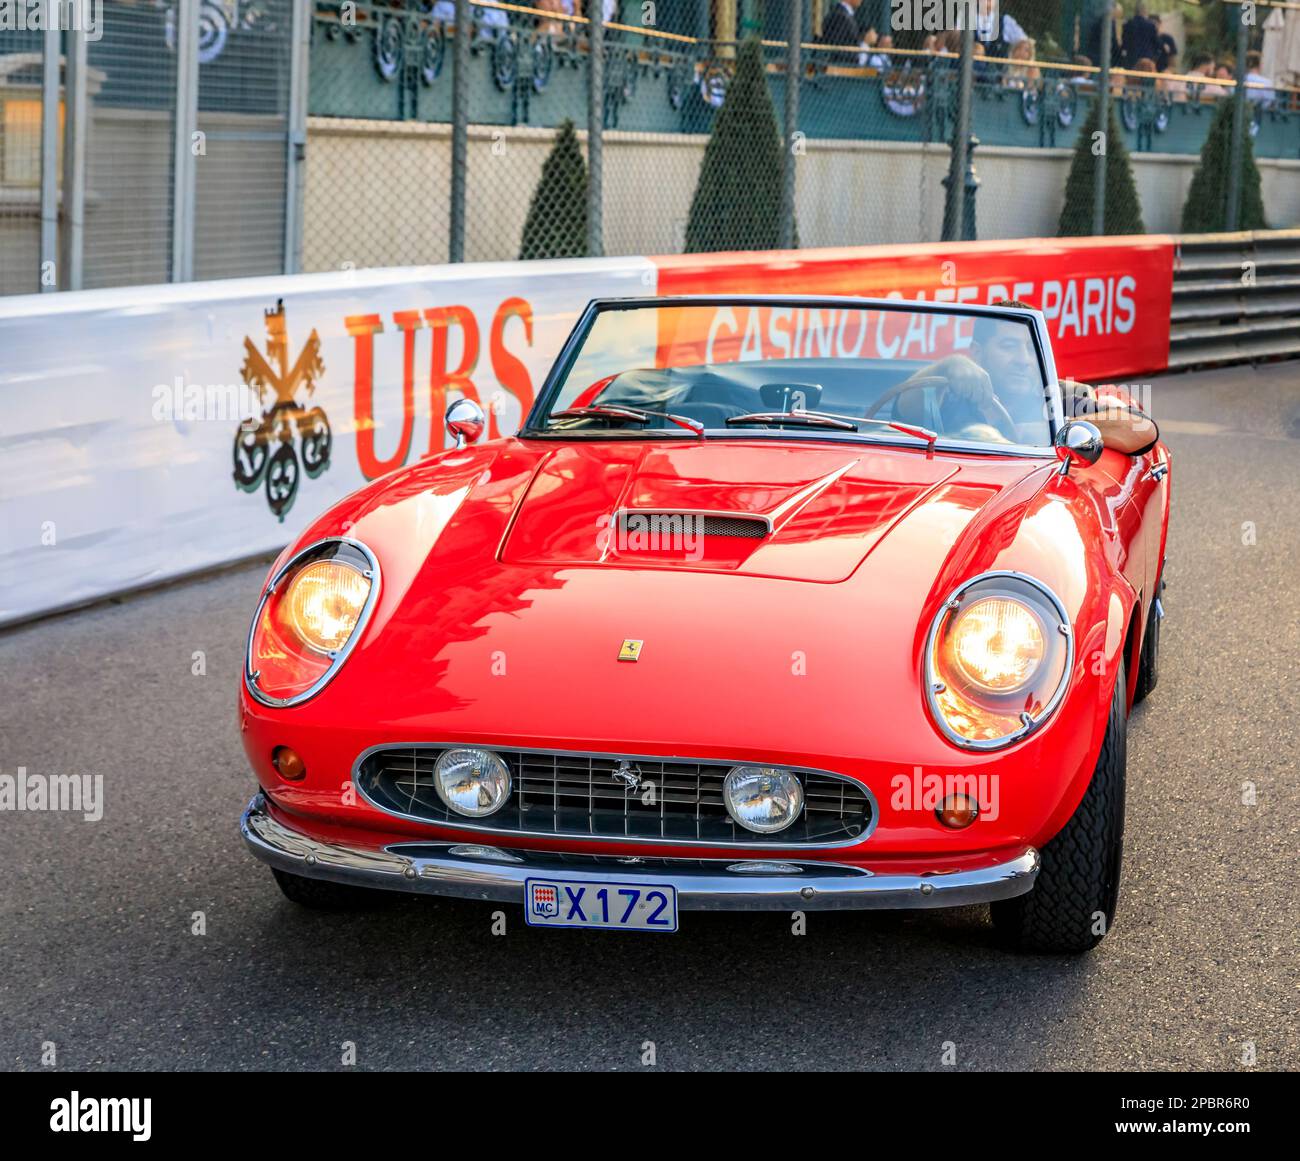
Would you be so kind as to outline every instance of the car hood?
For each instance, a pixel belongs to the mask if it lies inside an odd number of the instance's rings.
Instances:
[[[625,567],[732,573],[828,583],[845,580],[885,534],[919,506],[942,497],[946,486],[962,473],[957,461],[867,445],[799,446],[771,441],[717,441],[685,444],[601,442],[554,447],[544,457],[522,498],[502,552],[502,562],[519,565]]]
[[[321,695],[295,713],[364,723],[353,741],[458,738],[469,722],[475,735],[538,745],[540,739],[569,738],[576,749],[604,743],[627,752],[657,753],[664,714],[673,715],[675,744],[701,754],[735,745],[734,722],[698,693],[733,688],[742,672],[753,745],[775,753],[795,713],[830,746],[848,754],[862,727],[861,715],[842,712],[853,690],[872,689],[871,716],[881,724],[921,714],[914,688],[918,641],[935,603],[960,580],[1017,552],[1022,517],[1052,466],[1042,460],[938,453],[863,444],[721,441],[714,445],[504,440],[432,458],[379,480],[320,519],[298,543],[345,532],[370,546],[382,566],[382,586],[375,613],[351,659]],[[707,559],[636,559],[598,544],[619,504],[698,508],[771,517],[772,534]],[[637,665],[619,664],[616,653],[625,638],[646,641]]]

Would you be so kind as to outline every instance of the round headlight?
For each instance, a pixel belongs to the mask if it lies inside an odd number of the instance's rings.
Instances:
[[[380,566],[373,552],[361,542],[342,537],[327,537],[302,549],[276,570],[264,589],[250,629],[245,664],[245,688],[261,704],[278,707],[294,706],[318,694],[337,672],[364,631],[379,596]]]
[[[507,764],[495,753],[482,749],[461,748],[446,751],[437,759],[434,769],[434,782],[436,794],[453,813],[471,817],[481,817],[493,814],[504,804],[511,791],[511,776]]]
[[[774,833],[785,829],[797,819],[803,807],[804,796],[802,785],[793,773],[774,767],[738,766],[729,772],[724,782],[724,800],[729,815],[739,826],[756,833]]]
[[[371,588],[371,583],[358,568],[337,559],[315,561],[302,569],[291,583],[286,597],[287,617],[293,629],[307,646],[319,652],[328,654],[342,648],[355,629]]]
[[[935,721],[951,741],[964,748],[991,749],[1022,739],[1045,722],[1062,699],[1072,665],[1073,639],[1066,611],[1057,597],[1040,582],[1020,573],[994,572],[981,575],[959,587],[941,607],[931,629],[926,656],[926,695]]]
[[[973,687],[992,693],[1008,692],[1024,687],[1043,659],[1045,650],[1042,627],[1037,617],[1023,602],[1008,597],[988,597],[976,601],[956,615],[951,632],[952,661]]]

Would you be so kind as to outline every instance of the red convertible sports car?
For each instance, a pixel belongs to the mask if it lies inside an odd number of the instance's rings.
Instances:
[[[385,889],[518,903],[531,924],[672,933],[691,909],[933,908],[989,902],[996,931],[1021,950],[1075,953],[1093,947],[1113,923],[1121,865],[1128,711],[1156,685],[1170,464],[1153,422],[1124,390],[1058,381],[1042,316],[1019,302],[986,307],[891,300],[734,296],[594,301],[580,318],[517,436],[485,441],[478,403],[462,398],[446,414],[456,446],[379,479],[322,515],[274,563],[253,617],[239,707],[243,743],[261,788],[242,819],[244,840],[294,902],[327,908],[377,901]]]

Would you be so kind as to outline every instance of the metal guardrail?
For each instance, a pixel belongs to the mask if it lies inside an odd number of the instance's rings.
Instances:
[[[1176,241],[1169,368],[1184,368],[1198,364],[1247,360],[1262,357],[1300,354],[1300,229],[1182,236]]]

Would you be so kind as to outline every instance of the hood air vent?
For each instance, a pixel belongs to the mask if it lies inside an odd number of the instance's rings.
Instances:
[[[617,513],[617,529],[625,536],[641,536],[659,543],[666,538],[703,536],[751,539],[762,539],[771,532],[771,521],[765,516],[702,511],[623,509]]]

